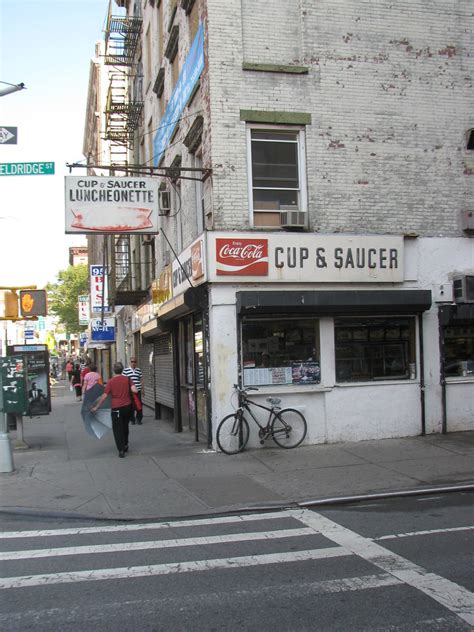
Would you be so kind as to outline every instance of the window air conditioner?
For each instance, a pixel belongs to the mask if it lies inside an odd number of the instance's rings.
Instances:
[[[171,208],[171,199],[170,192],[165,189],[159,191],[159,211],[160,215],[166,215],[170,212]]]
[[[281,212],[281,228],[306,228],[306,213],[304,212],[292,210],[286,210]]]
[[[474,275],[462,275],[464,276],[454,277],[453,280],[453,298],[455,303],[474,303]]]

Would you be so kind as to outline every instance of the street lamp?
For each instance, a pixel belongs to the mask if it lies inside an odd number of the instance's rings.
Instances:
[[[4,88],[0,88],[0,97],[25,89],[26,89],[24,83],[15,84],[11,84],[7,82],[1,81],[0,82],[0,83],[5,85],[9,87]]]

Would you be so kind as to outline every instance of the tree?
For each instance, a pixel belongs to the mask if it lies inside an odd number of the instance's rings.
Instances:
[[[79,324],[78,301],[78,296],[88,294],[89,290],[89,280],[88,267],[85,265],[76,265],[59,272],[57,283],[47,285],[49,310],[52,314],[56,315],[68,334],[84,331],[85,327]]]

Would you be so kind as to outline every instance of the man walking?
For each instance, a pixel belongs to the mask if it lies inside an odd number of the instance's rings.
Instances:
[[[141,403],[142,401],[142,393],[143,389],[142,382],[142,373],[141,369],[137,367],[137,361],[135,357],[132,357],[130,361],[130,366],[124,369],[123,374],[124,376],[129,378],[133,386],[135,386],[137,395]],[[133,407],[132,409],[131,424],[135,426],[135,421],[138,425],[142,425],[143,412],[142,409],[136,411],[136,416]]]
[[[111,408],[112,428],[116,445],[119,452],[119,457],[123,458],[128,450],[128,444],[129,430],[128,426],[132,411],[131,391],[130,382],[123,374],[123,364],[117,361],[113,366],[114,377],[107,382],[104,392],[91,408],[91,412],[95,412],[105,400],[110,393],[111,397]]]

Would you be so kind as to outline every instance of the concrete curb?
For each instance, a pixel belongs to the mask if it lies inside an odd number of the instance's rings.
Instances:
[[[270,502],[253,505],[226,507],[214,509],[191,515],[144,517],[98,516],[69,512],[36,510],[29,508],[14,507],[1,509],[0,516],[27,516],[36,518],[82,520],[102,522],[122,522],[127,523],[142,522],[164,522],[184,520],[194,520],[211,516],[219,516],[258,512],[283,511],[287,509],[319,507],[352,504],[367,501],[406,497],[426,496],[430,495],[451,493],[474,492],[474,483],[456,485],[427,487],[407,490],[396,490],[384,492],[325,498],[302,501],[292,501],[281,503],[274,503]]]

